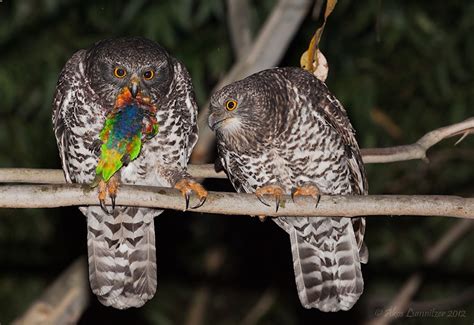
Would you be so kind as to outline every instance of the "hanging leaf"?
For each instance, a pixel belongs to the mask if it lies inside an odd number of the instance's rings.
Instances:
[[[324,16],[323,24],[317,29],[310,42],[308,49],[303,54],[300,60],[300,64],[302,68],[316,75],[320,80],[325,81],[328,72],[328,68],[327,61],[319,50],[319,44],[327,19],[334,9],[337,2],[337,0],[327,0],[326,5]]]

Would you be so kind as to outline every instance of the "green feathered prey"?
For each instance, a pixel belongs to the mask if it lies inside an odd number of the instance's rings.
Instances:
[[[93,185],[95,186],[102,180],[108,182],[113,175],[123,166],[137,158],[141,150],[144,136],[147,140],[153,137],[158,133],[158,126],[154,114],[150,114],[150,105],[140,103],[139,99],[135,100],[128,100],[124,106],[115,108],[107,117],[103,128],[99,135],[102,144],[100,158],[96,170],[96,177]]]

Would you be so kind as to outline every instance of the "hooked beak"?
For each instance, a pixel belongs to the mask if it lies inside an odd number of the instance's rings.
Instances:
[[[140,82],[139,79],[134,77],[135,78],[132,78],[130,83],[129,87],[128,87],[131,94],[134,99],[137,95],[139,91],[139,86]]]
[[[219,127],[219,123],[220,124],[227,119],[228,119],[227,117],[221,118],[223,117],[217,117],[213,114],[215,113],[211,113],[208,118],[208,124],[211,130],[214,131]]]

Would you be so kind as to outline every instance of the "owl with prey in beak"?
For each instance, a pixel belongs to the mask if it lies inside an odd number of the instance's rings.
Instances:
[[[87,239],[90,286],[102,304],[121,309],[141,306],[155,295],[157,283],[154,219],[162,210],[147,208],[120,206],[120,184],[131,184],[177,188],[184,195],[183,206],[188,207],[190,195],[194,192],[200,199],[194,207],[202,205],[207,197],[207,191],[185,171],[191,152],[198,138],[197,119],[197,107],[190,77],[185,67],[158,44],[150,40],[136,37],[104,40],[96,43],[89,49],[77,51],[67,62],[60,74],[53,103],[52,122],[66,181],[72,183],[88,184],[97,189],[99,206],[80,207],[81,212],[87,217]]]

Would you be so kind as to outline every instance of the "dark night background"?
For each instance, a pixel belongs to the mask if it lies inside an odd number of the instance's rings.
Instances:
[[[256,218],[206,215],[168,211],[156,218],[158,278],[158,293],[144,308],[122,311],[104,307],[93,298],[80,323],[185,324],[192,304],[199,293],[206,292],[211,296],[205,308],[204,324],[239,324],[263,296],[270,303],[257,324],[359,323],[374,316],[378,308],[389,302],[412,273],[421,269],[424,252],[458,220],[446,218],[369,217],[366,240],[370,253],[369,264],[363,267],[366,289],[358,304],[349,312],[328,314],[301,308],[296,291],[288,236],[272,222],[261,223]],[[430,130],[466,119],[474,113],[474,1],[450,1],[340,0],[326,26],[321,45],[330,67],[327,84],[345,106],[357,131],[360,147],[381,147],[412,143]],[[0,5],[0,167],[61,168],[51,125],[51,102],[60,69],[74,52],[104,38],[129,35],[141,35],[159,42],[186,65],[191,74],[199,104],[203,105],[215,84],[235,62],[229,36],[225,0],[126,1],[4,0]],[[0,209],[0,322],[5,325],[19,316],[67,266],[86,251],[85,219],[75,207],[56,209]],[[367,166],[371,194],[445,194],[472,197],[474,190],[474,140],[472,135],[454,148],[455,139],[446,140],[429,150],[430,163],[415,161]],[[440,262],[427,270],[423,284],[414,301],[428,303],[474,291],[474,234],[470,232],[453,246]],[[319,22],[309,12],[279,66],[296,66]],[[401,324],[472,324],[474,317],[474,301],[468,299],[449,309],[466,311],[466,318],[407,318],[396,321]],[[276,0],[250,1],[252,30],[257,31],[275,4]],[[208,189],[232,191],[227,180],[211,180],[204,183]]]

